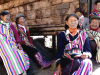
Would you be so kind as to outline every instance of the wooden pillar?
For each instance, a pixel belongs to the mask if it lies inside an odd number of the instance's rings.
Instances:
[[[56,48],[56,42],[55,35],[52,35],[52,47],[54,51]]]

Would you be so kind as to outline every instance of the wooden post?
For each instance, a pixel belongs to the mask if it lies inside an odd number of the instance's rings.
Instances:
[[[52,35],[52,47],[55,53],[56,48],[56,44],[55,35]]]

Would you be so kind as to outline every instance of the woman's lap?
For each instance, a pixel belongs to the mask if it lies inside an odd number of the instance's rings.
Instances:
[[[67,75],[65,74],[69,75],[73,75],[71,74],[76,75],[81,75],[81,73],[84,74],[85,73],[87,75],[91,74],[89,73],[92,72],[92,63],[90,59],[84,59],[84,60],[80,58],[81,59],[76,59],[69,64],[64,68],[62,70],[62,75]],[[88,70],[87,68],[88,66]],[[87,72],[88,72],[88,73],[87,74]]]
[[[27,53],[29,57],[34,58],[34,56],[38,51],[34,48],[29,46],[23,45],[22,46],[23,50]]]
[[[66,74],[70,75],[79,68],[79,67],[81,63],[81,59],[75,59],[75,60],[70,63],[71,64],[66,65],[66,67],[62,69],[62,75],[66,75]]]

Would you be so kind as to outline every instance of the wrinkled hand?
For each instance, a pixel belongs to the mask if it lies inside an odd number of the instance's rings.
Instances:
[[[22,50],[21,44],[19,43],[18,42],[17,47],[19,50]]]
[[[83,59],[87,59],[88,57],[88,55],[84,54],[82,54],[81,57]]]

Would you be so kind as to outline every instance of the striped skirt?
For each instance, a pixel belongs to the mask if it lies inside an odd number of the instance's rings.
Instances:
[[[17,45],[14,41],[10,40],[9,40],[6,38],[1,35],[3,34],[0,34],[0,56],[2,59],[5,67],[8,75],[18,75],[24,72],[28,69],[30,64],[29,63],[29,59],[26,53],[24,52],[22,51],[24,50],[19,50],[17,49]]]
[[[76,59],[73,61],[64,68],[62,68],[62,75],[91,75],[92,73],[92,63],[90,59]]]

